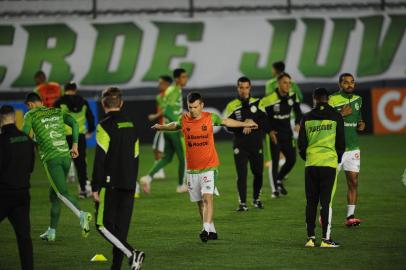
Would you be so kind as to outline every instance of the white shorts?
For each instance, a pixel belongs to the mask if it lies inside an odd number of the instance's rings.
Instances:
[[[165,144],[164,135],[162,131],[157,131],[154,137],[152,147],[153,149],[158,151],[162,153],[164,152],[164,148]]]
[[[197,202],[202,200],[202,195],[205,194],[215,194],[215,171],[211,170],[212,171],[207,171],[202,173],[196,174],[192,174],[188,173],[186,174],[187,180],[188,189],[190,197],[191,202]]]
[[[347,171],[354,172],[358,173],[360,170],[360,150],[354,150],[350,151],[347,151],[343,154],[342,161],[338,166],[338,171],[342,170]]]

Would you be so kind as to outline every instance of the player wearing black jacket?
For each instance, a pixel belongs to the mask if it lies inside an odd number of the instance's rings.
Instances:
[[[21,269],[26,270],[33,269],[33,250],[30,232],[30,196],[29,191],[30,185],[29,180],[33,169],[35,157],[34,152],[34,145],[30,138],[15,127],[15,113],[13,107],[5,105],[0,108],[0,124],[1,128],[0,141],[0,222],[7,217],[15,230],[20,258],[21,265]]]
[[[70,114],[75,119],[79,126],[79,135],[78,146],[79,156],[73,160],[74,163],[77,170],[78,179],[80,187],[79,197],[83,198],[91,196],[90,191],[86,191],[86,183],[88,179],[87,174],[86,151],[86,134],[90,134],[95,131],[94,121],[94,117],[90,109],[88,102],[81,96],[77,94],[77,87],[75,83],[71,82],[66,84],[64,88],[66,94],[60,98],[55,102],[54,106],[62,109]],[[72,134],[72,130],[67,124],[65,127],[66,137],[69,147],[72,147],[73,139]]]
[[[282,182],[285,177],[292,169],[296,161],[296,151],[294,145],[293,134],[291,126],[292,111],[294,112],[295,118],[295,130],[299,131],[299,124],[302,116],[299,99],[295,93],[290,90],[291,86],[291,79],[290,75],[286,73],[283,73],[278,76],[278,89],[271,94],[263,98],[260,103],[261,109],[265,111],[267,115],[271,131],[270,132],[271,143],[272,171],[273,181],[271,181],[272,192],[272,197],[278,197],[280,192],[281,193],[286,196],[287,192]],[[286,161],[279,171],[278,171],[280,151],[284,154]]]
[[[251,82],[247,77],[240,77],[237,82],[238,97],[227,104],[226,109],[226,117],[240,121],[244,121],[247,119],[251,119],[259,125],[259,129],[241,128],[229,128],[228,130],[234,133],[233,143],[234,159],[237,172],[237,185],[239,196],[239,206],[236,211],[247,211],[248,207],[246,203],[247,183],[247,167],[248,161],[254,177],[253,186],[253,206],[262,210],[263,205],[259,198],[260,193],[263,181],[263,149],[262,145],[263,131],[269,132],[269,127],[267,122],[265,113],[259,109],[259,99],[250,96]]]
[[[126,241],[132,214],[136,184],[138,173],[139,157],[139,143],[137,131],[134,122],[129,119],[125,114],[120,111],[123,104],[121,92],[118,88],[111,87],[102,92],[102,105],[106,114],[97,126],[96,131],[96,135],[97,145],[95,157],[92,184],[92,189],[97,211],[96,227],[103,237],[104,237],[114,246],[113,251],[113,256],[112,269],[120,269],[124,253],[129,259],[131,269],[140,269],[145,256],[143,252],[136,250]]]

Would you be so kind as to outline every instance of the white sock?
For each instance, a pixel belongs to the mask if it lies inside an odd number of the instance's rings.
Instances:
[[[356,205],[347,205],[347,217],[350,217],[348,216],[354,215],[355,211],[355,209]]]
[[[210,231],[209,232],[217,233],[216,232],[215,227],[213,222],[212,224],[211,222],[210,227]]]
[[[210,232],[210,227],[211,229],[210,223],[203,223],[203,228],[206,232]]]

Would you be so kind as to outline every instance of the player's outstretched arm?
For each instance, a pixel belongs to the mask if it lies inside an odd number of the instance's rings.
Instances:
[[[171,122],[173,123],[165,124],[166,125],[156,124],[151,127],[151,128],[156,130],[163,131],[175,131],[180,129],[179,125],[175,122]]]
[[[223,119],[221,124],[224,126],[232,128],[245,127],[256,129],[258,128],[258,124],[256,123],[251,119],[247,119],[243,122],[239,121],[229,118],[224,118],[226,119]]]

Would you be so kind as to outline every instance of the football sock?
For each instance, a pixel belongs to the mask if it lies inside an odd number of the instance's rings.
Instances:
[[[356,205],[347,205],[347,217],[354,216],[355,210]]]

